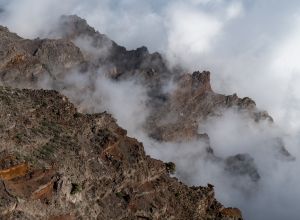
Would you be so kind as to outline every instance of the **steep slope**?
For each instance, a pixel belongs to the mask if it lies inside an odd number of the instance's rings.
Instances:
[[[0,147],[0,213],[1,219],[242,219],[239,210],[230,208],[226,209],[214,199],[213,186],[203,187],[188,187],[169,175],[170,165],[151,158],[145,154],[143,145],[136,140],[126,136],[126,131],[118,126],[113,118],[107,113],[88,115],[78,113],[73,105],[69,102],[67,98],[54,91],[36,90],[23,90],[0,87],[0,134],[1,138]]]
[[[148,89],[148,94],[150,98],[149,105],[152,109],[149,117],[145,124],[146,129],[148,134],[153,138],[164,141],[174,141],[194,139],[198,137],[198,125],[200,121],[212,115],[220,114],[220,109],[227,108],[235,108],[249,112],[255,121],[264,120],[273,121],[266,111],[258,111],[254,101],[247,97],[242,99],[235,94],[228,96],[215,93],[212,89],[210,83],[210,72],[204,71],[203,73],[197,72],[190,74],[178,67],[171,69],[167,66],[167,63],[159,53],[150,54],[146,47],[137,48],[136,50],[128,51],[123,47],[118,45],[107,37],[88,25],[86,21],[75,15],[62,17],[57,27],[52,31],[54,36],[72,41],[82,50],[86,60],[95,68],[90,68],[89,71],[99,68],[104,68],[107,76],[115,80],[124,80],[129,79],[137,81]],[[164,86],[171,81],[177,88],[170,92],[164,91]],[[172,120],[165,120],[172,117]]]
[[[25,40],[3,27],[0,28],[0,77],[3,85],[21,88],[43,88],[54,89],[63,93],[83,112],[90,113],[99,112],[99,107],[103,106],[102,95],[98,90],[98,82],[102,80],[101,75],[116,82],[121,82],[130,80],[147,90],[147,105],[149,114],[143,123],[142,129],[149,137],[162,142],[186,142],[200,139],[207,143],[208,158],[225,163],[225,169],[239,175],[230,165],[235,163],[227,163],[225,158],[216,157],[213,152],[213,147],[209,143],[209,137],[201,132],[201,126],[208,117],[222,115],[223,109],[231,109],[248,115],[255,121],[273,121],[267,112],[258,110],[254,101],[249,98],[240,98],[235,94],[229,96],[215,93],[210,84],[210,73],[206,71],[202,72],[195,72],[191,74],[180,68],[172,69],[168,67],[167,63],[159,53],[151,53],[144,47],[129,51],[88,25],[86,21],[76,16],[63,16],[57,26],[50,31],[54,39],[43,39]],[[240,156],[242,152],[237,152],[230,160],[237,159],[237,163],[244,167],[242,174],[254,176],[253,180],[258,180],[259,175],[256,170],[254,162],[249,155]],[[274,149],[278,151],[287,159],[292,159],[291,155],[286,151],[280,139]],[[174,89],[168,90],[164,89],[168,83],[173,84]]]
[[[145,123],[146,133],[157,140],[168,141],[188,140],[198,137],[198,124],[204,119],[211,115],[216,115],[220,113],[219,109],[228,108],[235,108],[246,111],[256,120],[273,120],[266,112],[257,110],[254,101],[248,98],[241,99],[234,95],[227,96],[215,93],[210,86],[210,72],[195,72],[190,74],[181,69],[171,69],[167,67],[166,62],[159,53],[150,54],[146,48],[142,47],[135,50],[129,51],[112,41],[89,26],[86,21],[76,16],[63,16],[59,25],[52,32],[52,36],[61,38],[56,40],[45,39],[25,40],[10,32],[5,28],[0,29],[1,37],[0,54],[4,54],[0,58],[0,73],[2,85],[30,88],[52,88],[66,93],[70,90],[74,89],[74,85],[69,85],[65,78],[75,71],[80,73],[90,80],[81,92],[89,96],[96,91],[95,79],[99,76],[99,68],[101,69],[101,73],[116,81],[133,80],[147,89],[149,98],[148,105],[151,111],[148,119]],[[69,98],[80,108],[88,112],[94,112],[93,106],[85,106],[85,102],[76,95]],[[177,87],[170,92],[164,90],[165,85],[171,82]],[[173,120],[165,120],[170,117]]]
[[[3,194],[7,201],[12,201],[13,216],[22,215],[33,215],[35,219],[47,215],[59,215],[63,213],[74,215],[79,219],[81,211],[85,217],[95,212],[94,218],[105,219],[113,218],[126,219],[138,218],[161,219],[175,217],[175,219],[207,219],[238,214],[236,209],[220,209],[214,199],[205,200],[204,205],[199,214],[196,210],[203,198],[210,198],[211,187],[190,189],[166,174],[173,166],[149,158],[145,155],[142,145],[135,140],[126,137],[126,132],[118,127],[112,117],[104,113],[93,115],[81,115],[69,102],[61,103],[65,98],[54,92],[3,89],[2,101],[10,106],[4,108],[3,112],[10,115],[3,115],[3,139],[1,150],[7,149],[2,155],[3,161],[2,180],[9,181],[7,189],[4,182]],[[0,26],[0,83],[5,86],[36,89],[41,88],[53,89],[66,95],[81,113],[98,113],[103,106],[101,89],[99,93],[99,82],[109,79],[117,84],[129,81],[145,89],[147,94],[147,106],[149,113],[139,129],[157,143],[161,142],[174,143],[201,140],[207,145],[206,158],[223,166],[225,171],[238,176],[249,176],[254,183],[261,178],[251,155],[240,152],[227,158],[222,158],[215,155],[207,134],[201,133],[202,126],[210,116],[221,116],[224,110],[230,109],[248,116],[255,122],[266,121],[272,123],[273,119],[264,111],[259,110],[253,100],[247,97],[239,98],[236,94],[224,95],[215,93],[210,83],[210,72],[206,71],[189,73],[181,68],[171,68],[160,53],[150,53],[145,46],[134,50],[128,50],[111,40],[88,25],[86,21],[76,16],[63,16],[59,24],[49,31],[53,39],[24,39]],[[34,206],[25,207],[25,203],[44,192],[36,191],[46,185],[45,192],[52,191],[52,182],[55,189],[62,174],[68,182],[61,194],[55,191],[52,198],[45,201],[49,205],[42,214],[39,209],[25,212]],[[92,179],[89,186],[100,184],[96,194],[102,198],[91,198],[89,192],[84,190],[85,178]],[[279,139],[275,149],[286,159],[293,159],[285,149],[283,142]],[[24,198],[17,206],[24,208],[15,209],[14,193],[10,194],[9,190],[15,191],[17,197]],[[8,112],[11,107],[17,111],[13,114]],[[73,195],[73,193],[82,190],[83,194]],[[12,176],[7,178],[7,174],[13,170]],[[98,179],[104,179],[104,183],[98,183]],[[61,201],[71,202],[65,206]],[[30,185],[34,186],[28,190],[24,189]],[[53,207],[60,207],[56,213]],[[166,87],[172,83],[172,89]],[[116,209],[115,213],[107,210]],[[65,105],[71,107],[67,111]],[[98,209],[104,210],[102,215]],[[24,118],[18,119],[24,113]]]

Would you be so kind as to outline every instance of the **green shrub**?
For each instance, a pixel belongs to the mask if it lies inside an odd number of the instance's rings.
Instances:
[[[176,172],[176,167],[175,163],[171,162],[167,162],[169,163],[165,163],[166,169],[168,173],[173,174]]]

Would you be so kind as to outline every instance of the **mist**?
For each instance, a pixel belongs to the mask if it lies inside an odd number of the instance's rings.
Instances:
[[[203,128],[209,134],[211,143],[217,155],[228,156],[235,153],[242,152],[250,154],[254,159],[256,165],[261,178],[255,186],[248,186],[239,180],[223,184],[219,181],[214,181],[216,184],[216,190],[222,200],[233,202],[239,205],[248,219],[297,219],[298,217],[296,206],[299,200],[299,190],[296,189],[300,179],[296,174],[299,167],[299,160],[294,158],[289,157],[285,158],[280,155],[280,150],[277,137],[281,137],[284,141],[284,144],[293,155],[299,156],[299,152],[298,148],[299,144],[298,138],[289,134],[274,124],[264,123],[256,123],[250,120],[245,116],[232,111],[226,111],[220,119],[211,118]],[[224,195],[220,188],[228,188],[228,192],[233,192],[233,196],[226,198],[229,195]],[[242,186],[239,185],[242,184],[243,190],[236,190]],[[234,193],[242,193],[240,196]]]
[[[62,80],[65,88],[62,92],[79,105],[79,110],[94,112],[108,111],[116,118],[121,126],[127,129],[129,135],[137,138],[144,143],[147,153],[156,158],[176,163],[177,170],[175,175],[182,181],[190,185],[205,185],[209,183],[215,184],[216,198],[225,205],[241,208],[245,219],[298,219],[298,204],[300,204],[300,189],[299,165],[300,151],[299,146],[300,118],[300,65],[297,59],[300,55],[300,2],[294,0],[287,2],[273,0],[269,1],[227,0],[178,0],[161,2],[157,0],[148,1],[128,0],[115,1],[103,0],[99,1],[93,0],[88,1],[70,0],[66,1],[48,0],[44,1],[30,0],[16,1],[0,0],[0,6],[3,10],[0,14],[0,24],[8,26],[11,30],[26,38],[49,37],[49,28],[55,26],[60,16],[64,14],[76,14],[86,19],[88,23],[120,44],[130,49],[145,45],[152,51],[159,51],[165,56],[171,66],[180,65],[191,71],[207,69],[212,72],[212,86],[214,91],[226,94],[238,93],[241,97],[248,96],[254,99],[260,109],[267,110],[275,122],[271,124],[263,121],[258,123],[250,119],[248,115],[232,110],[222,112],[222,116],[209,118],[200,127],[199,132],[208,134],[215,155],[221,158],[247,153],[253,158],[261,178],[258,182],[253,182],[246,176],[233,176],[224,171],[224,163],[210,160],[206,152],[207,143],[199,141],[176,143],[160,143],[148,137],[143,131],[142,126],[149,113],[147,107],[148,96],[146,90],[134,80],[115,82],[106,77],[103,70],[99,69],[97,75],[93,73],[83,74],[78,71],[73,71]],[[105,55],[106,50],[100,52],[91,46],[88,39],[77,39],[76,45],[92,54]],[[280,137],[285,147],[294,159],[283,158],[276,146]],[[52,82],[47,79],[39,84],[44,88],[53,88]]]

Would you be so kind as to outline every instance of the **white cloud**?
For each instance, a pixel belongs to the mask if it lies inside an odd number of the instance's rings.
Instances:
[[[200,11],[184,5],[178,5],[176,4],[169,9],[168,14],[168,20],[167,24],[168,30],[168,49],[169,56],[174,56],[179,58],[184,61],[190,58],[190,56],[201,54],[207,52],[211,49],[213,40],[220,32],[222,27],[222,23],[216,18],[210,15]]]
[[[287,33],[283,40],[276,45],[273,56],[272,62],[271,64],[274,71],[281,74],[281,76],[285,74],[284,72],[300,72],[300,65],[298,57],[299,57],[300,53],[300,16],[291,16],[294,17],[293,22],[293,29]]]
[[[85,18],[93,26],[121,44],[131,48],[143,45],[149,46],[151,51],[158,50],[164,52],[173,64],[179,62],[190,70],[207,68],[212,71],[212,83],[215,90],[221,93],[230,93],[237,92],[241,96],[249,96],[254,99],[259,107],[269,111],[280,129],[246,122],[240,115],[226,113],[224,118],[210,121],[206,128],[217,154],[224,156],[247,152],[253,156],[257,162],[263,178],[257,192],[253,193],[251,198],[243,197],[234,186],[246,184],[244,179],[229,179],[220,167],[202,160],[203,150],[203,142],[194,142],[186,144],[167,143],[161,145],[148,139],[137,131],[147,114],[145,105],[146,95],[144,90],[133,82],[117,84],[102,78],[95,80],[98,90],[80,94],[90,79],[85,76],[73,74],[65,80],[76,87],[77,93],[73,91],[63,91],[74,99],[80,97],[87,102],[89,97],[93,102],[85,104],[93,105],[97,111],[106,109],[113,113],[121,125],[145,142],[148,152],[165,160],[173,160],[178,163],[180,175],[193,184],[205,184],[211,182],[216,185],[217,195],[222,201],[229,205],[241,207],[249,219],[298,219],[298,207],[300,195],[298,188],[300,181],[297,175],[300,165],[298,160],[292,163],[283,163],[275,159],[268,150],[272,144],[269,138],[278,135],[284,138],[287,148],[299,158],[300,104],[300,67],[298,59],[300,54],[299,10],[300,6],[299,1],[221,0],[176,0],[172,1],[146,0],[92,0],[88,1],[70,0],[65,1],[51,0],[40,1],[36,0],[0,0],[0,5],[6,4],[5,13],[1,15],[1,24],[8,25],[10,29],[26,37],[44,36],[61,14],[77,14]],[[89,45],[80,45],[91,51]],[[99,93],[104,94],[99,99]],[[126,94],[136,94],[131,97]],[[130,120],[136,118],[137,122]],[[101,101],[105,106],[100,106]]]
[[[241,15],[243,12],[243,6],[241,2],[235,2],[231,4],[230,4],[227,9],[226,11],[228,19],[232,19],[237,17]]]

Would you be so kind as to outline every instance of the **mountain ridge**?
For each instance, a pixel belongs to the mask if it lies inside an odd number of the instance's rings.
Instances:
[[[223,110],[231,110],[244,114],[254,122],[264,121],[273,124],[273,119],[268,113],[257,108],[255,102],[248,97],[240,98],[236,95],[223,95],[214,92],[210,85],[210,71],[196,71],[191,73],[179,67],[171,68],[160,53],[150,53],[145,46],[130,51],[119,45],[87,24],[85,20],[76,15],[62,17],[56,27],[48,32],[52,39],[23,39],[0,25],[0,74],[1,84],[12,88],[0,87],[2,113],[0,118],[3,122],[1,136],[8,144],[2,142],[1,149],[0,178],[3,184],[1,195],[10,203],[10,213],[5,206],[2,213],[5,217],[13,219],[42,219],[46,216],[76,219],[171,219],[242,219],[241,211],[234,208],[224,208],[214,197],[213,186],[201,187],[188,187],[169,174],[175,169],[174,164],[152,159],[146,155],[142,144],[133,138],[128,137],[126,130],[118,126],[115,119],[107,113],[99,113],[99,108],[103,103],[98,83],[105,79],[118,83],[131,81],[146,91],[147,98],[145,102],[149,112],[139,129],[157,143],[175,143],[201,140],[206,145],[205,159],[224,166],[224,171],[234,176],[245,176],[255,183],[259,182],[260,176],[255,163],[251,155],[240,152],[226,158],[216,155],[207,134],[199,132],[203,123],[209,118],[221,116]],[[277,149],[284,158],[291,159],[292,157],[279,139]],[[96,201],[89,196],[92,189],[96,192],[92,195],[104,195]],[[97,179],[103,179],[108,176],[101,186],[97,186]],[[28,191],[23,187],[33,183],[33,189]],[[54,208],[57,203],[61,206],[58,213]],[[35,205],[47,211],[33,210]],[[173,89],[165,89],[168,83],[173,85]],[[101,171],[96,166],[103,168],[105,175]],[[46,91],[41,89],[49,89],[58,91]],[[8,117],[9,111],[15,112]],[[10,173],[9,177],[5,176],[5,172]],[[43,169],[38,169],[37,163]]]
[[[0,192],[1,201],[5,201],[0,207],[1,219],[43,219],[47,216],[51,219],[176,219],[241,219],[241,214],[237,209],[225,208],[215,200],[213,186],[190,188],[168,175],[167,164],[151,158],[145,154],[142,144],[135,139],[126,136],[126,131],[118,126],[115,120],[107,113],[88,115],[78,113],[75,107],[69,102],[67,98],[54,91],[0,88],[1,113],[0,117],[1,127],[0,179],[1,183]]]

